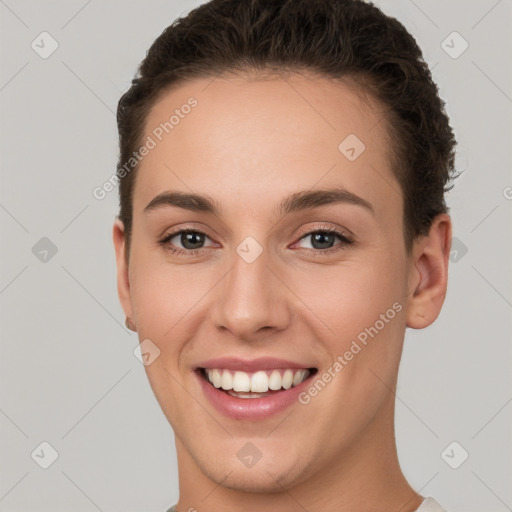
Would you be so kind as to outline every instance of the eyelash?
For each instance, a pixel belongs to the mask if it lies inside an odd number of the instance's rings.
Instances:
[[[314,253],[316,257],[345,249],[343,247],[351,245],[355,242],[346,233],[330,226],[322,226],[314,230],[309,231],[301,235],[299,241],[312,235],[320,233],[325,234],[335,234],[342,242],[328,249],[306,249],[306,251]],[[208,234],[196,229],[184,229],[168,234],[163,239],[157,242],[167,250],[174,254],[191,256],[196,254],[207,248],[192,249],[190,250],[177,248],[170,246],[169,241],[178,235],[191,233],[203,235],[208,238]]]

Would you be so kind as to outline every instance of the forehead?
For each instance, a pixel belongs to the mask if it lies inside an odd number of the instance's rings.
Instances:
[[[223,210],[237,215],[241,206],[247,214],[264,211],[267,204],[270,211],[285,197],[300,190],[341,186],[365,198],[374,205],[377,215],[392,216],[401,212],[401,192],[390,167],[390,151],[385,130],[384,108],[369,96],[348,85],[330,79],[311,76],[291,75],[268,78],[245,78],[226,75],[190,80],[163,94],[152,108],[146,120],[143,142],[151,140],[154,146],[140,162],[134,196],[134,210],[141,210],[155,196],[167,190],[208,194],[222,205]]]

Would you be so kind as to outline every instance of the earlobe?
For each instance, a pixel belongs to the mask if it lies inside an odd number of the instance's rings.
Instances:
[[[128,266],[125,251],[126,250],[124,225],[122,221],[117,218],[114,223],[113,228],[113,241],[116,255],[117,273],[117,286],[120,302],[125,314],[128,318],[132,318],[133,314],[132,310]]]
[[[446,296],[448,275],[448,268],[452,234],[452,226],[450,216],[446,214],[440,214],[434,220],[427,236],[422,237],[415,242],[411,264],[411,270],[409,274],[409,292],[407,304],[407,326],[416,329],[424,328],[433,323],[439,315]]]

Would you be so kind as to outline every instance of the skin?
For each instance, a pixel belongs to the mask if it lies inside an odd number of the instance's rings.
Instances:
[[[160,349],[160,356],[145,369],[156,397],[175,434],[180,486],[179,511],[274,510],[282,511],[415,511],[423,499],[408,484],[399,467],[394,435],[394,393],[406,327],[422,329],[438,318],[446,293],[451,230],[450,215],[442,214],[435,218],[428,235],[416,239],[411,256],[405,251],[402,219],[403,197],[389,165],[389,154],[382,107],[350,87],[317,76],[295,75],[263,79],[227,76],[191,80],[164,94],[148,114],[145,137],[192,95],[199,105],[140,162],[134,193],[133,226],[130,253],[126,262],[124,227],[118,219],[112,229],[118,268],[118,292],[125,314],[133,321],[140,340],[150,339]],[[223,417],[205,398],[192,370],[202,360],[223,356],[238,356],[250,359],[269,356],[304,362],[325,372],[363,330],[376,322],[396,301],[403,307],[332,381],[306,405],[296,403],[281,413],[256,423]],[[299,191],[342,186],[371,203],[374,213],[354,204],[336,203],[278,217],[274,211],[283,199]],[[144,207],[164,190],[207,194],[221,206],[220,216],[166,205],[145,214]],[[166,234],[186,228],[197,229],[207,235],[198,254],[174,254],[158,243]],[[325,253],[308,233],[327,226],[353,234],[354,244],[347,245],[335,236],[330,240],[335,252]],[[348,134],[355,134],[367,147],[352,163],[337,148]],[[236,253],[237,246],[249,235],[264,249],[261,255],[250,265]],[[249,441],[263,454],[255,466],[246,468],[236,454]],[[179,235],[171,239],[174,247],[188,251]]]

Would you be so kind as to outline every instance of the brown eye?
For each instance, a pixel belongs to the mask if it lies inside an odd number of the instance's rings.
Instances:
[[[179,236],[179,240],[185,249],[193,250],[199,248],[204,242],[205,235],[201,233],[195,232],[182,232]]]

